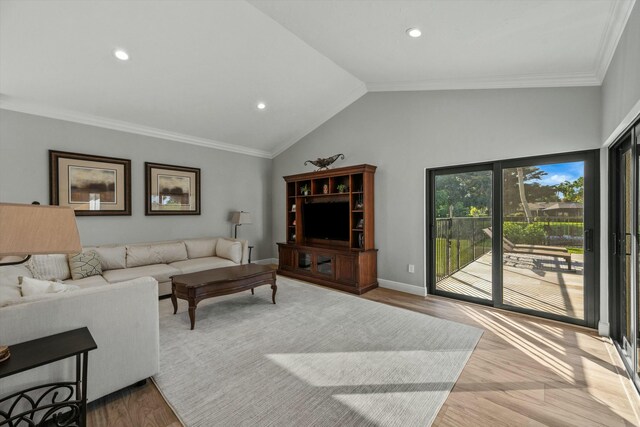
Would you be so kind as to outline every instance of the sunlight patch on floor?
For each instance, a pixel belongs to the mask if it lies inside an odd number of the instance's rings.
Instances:
[[[511,330],[507,327],[502,325],[497,321],[473,308],[460,305],[460,309],[469,317],[485,328],[503,339],[563,379],[571,384],[575,384],[575,375],[572,366],[552,354],[548,351],[539,347],[538,343],[534,342],[525,334],[520,333]]]
[[[420,411],[416,411],[415,405],[424,402],[436,399],[435,392],[429,392],[421,391],[419,392],[397,392],[362,394],[339,394],[332,396],[337,400],[364,418],[372,422],[372,425],[381,426],[399,426],[398,419],[398,415],[402,414],[402,426],[425,426],[430,425],[429,421],[434,419],[440,407],[434,407],[435,411],[429,414],[425,414]]]
[[[426,382],[430,384],[446,383],[454,379],[456,373],[449,369],[442,368],[451,365],[451,359],[460,359],[460,354],[465,350],[438,350],[436,351],[381,351],[359,352],[311,353],[281,354],[268,354],[268,358],[300,379],[311,385],[321,387],[382,385],[387,384],[421,384]]]

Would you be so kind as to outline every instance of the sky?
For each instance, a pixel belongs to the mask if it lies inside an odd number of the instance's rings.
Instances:
[[[579,177],[584,175],[584,162],[573,162],[569,163],[558,163],[546,165],[538,165],[539,168],[548,174],[538,181],[543,185],[555,185],[565,181],[574,181]]]

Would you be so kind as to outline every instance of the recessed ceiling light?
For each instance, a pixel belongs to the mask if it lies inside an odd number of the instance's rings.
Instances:
[[[122,61],[126,61],[129,60],[129,55],[126,51],[121,49],[118,49],[114,51],[114,56],[118,59]]]
[[[422,34],[421,30],[417,28],[410,28],[406,30],[407,35],[413,38],[417,38],[421,36]]]
[[[257,108],[261,110],[264,110],[266,108],[266,104],[264,102],[260,102],[257,104]]]

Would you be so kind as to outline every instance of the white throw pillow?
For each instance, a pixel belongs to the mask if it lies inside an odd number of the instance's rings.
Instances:
[[[54,293],[67,292],[79,289],[79,286],[50,281],[40,280],[21,276],[19,280],[21,284],[21,292],[23,297],[40,294],[49,293]]]
[[[216,248],[216,255],[223,258],[228,259],[236,263],[236,264],[240,264],[242,259],[242,246],[241,242],[233,241],[228,240],[220,238],[217,243]]]
[[[45,280],[66,280],[70,278],[71,274],[66,254],[52,254],[50,255],[35,255],[30,259],[30,264],[34,270],[33,272],[35,278]]]
[[[4,266],[0,267],[0,306],[3,306],[6,301],[20,299],[22,296],[19,285],[19,276],[28,277],[32,277],[32,271],[27,267],[26,262],[22,264],[9,266]],[[10,260],[5,261],[9,262]]]

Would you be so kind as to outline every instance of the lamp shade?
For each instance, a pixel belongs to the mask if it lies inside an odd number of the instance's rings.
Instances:
[[[0,257],[10,255],[21,256],[40,254],[79,253],[82,249],[73,209],[66,207],[0,203]]]
[[[236,224],[250,224],[252,223],[251,218],[251,216],[249,212],[241,211],[237,211],[239,212],[234,212],[231,223]]]

